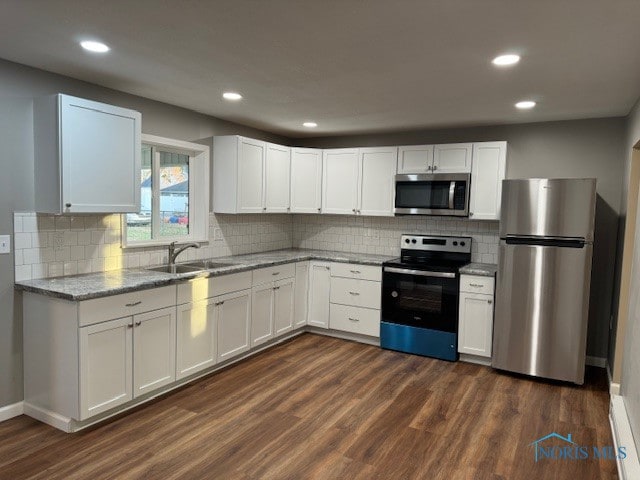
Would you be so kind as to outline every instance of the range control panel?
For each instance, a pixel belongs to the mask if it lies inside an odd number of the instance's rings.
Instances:
[[[412,250],[435,251],[448,252],[471,253],[472,238],[468,237],[423,235],[412,235],[406,234],[401,236],[401,249],[406,250]]]

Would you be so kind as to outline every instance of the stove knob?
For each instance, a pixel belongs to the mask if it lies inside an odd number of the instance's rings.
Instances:
[[[416,244],[416,242],[417,242],[415,238],[410,241],[414,244]]]
[[[459,243],[461,244],[459,245],[464,247],[465,246],[465,242],[463,241],[462,241]]]
[[[453,246],[457,246],[458,244],[458,242],[457,241],[453,241]]]
[[[405,243],[408,243],[406,244],[410,243],[410,239],[406,238],[408,239],[405,239]]]

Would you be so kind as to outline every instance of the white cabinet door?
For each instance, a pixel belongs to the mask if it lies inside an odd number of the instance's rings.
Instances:
[[[290,205],[290,181],[291,149],[288,147],[267,143],[266,148],[265,171],[265,211],[269,213],[285,213],[289,211]]]
[[[301,328],[307,324],[308,308],[309,275],[309,262],[300,262],[296,264],[295,283],[294,308],[294,328]]]
[[[359,164],[358,153],[358,149],[331,149],[323,152],[322,213],[335,214],[356,214],[358,198],[358,170]]]
[[[274,284],[271,282],[269,283],[252,288],[251,326],[251,347],[259,345],[267,341],[273,337],[274,333],[273,317],[274,305]]]
[[[287,278],[275,282],[274,299],[274,335],[279,336],[294,329],[294,298],[295,282],[294,278]]]
[[[473,144],[469,143],[460,143],[458,144],[446,144],[434,146],[434,158],[432,170],[435,173],[471,173]]]
[[[401,146],[398,150],[398,165],[397,174],[422,174],[431,173],[431,169],[433,164],[433,158],[434,150],[432,145],[419,145],[415,146]]]
[[[379,148],[363,148],[359,150],[359,161],[360,165],[359,180],[359,195],[357,213],[362,215],[377,216],[394,216],[395,174],[397,167],[397,159],[398,151],[397,147],[383,147]]]
[[[310,267],[309,298],[309,302],[308,325],[323,328],[328,328],[329,323],[330,305],[330,263],[311,262]]]
[[[125,403],[133,398],[132,391],[132,339],[133,323],[132,316],[85,327],[79,328],[80,399],[80,421]]]
[[[472,220],[499,220],[501,199],[502,181],[505,177],[506,171],[506,142],[485,142],[473,144],[473,152],[469,216]]]
[[[214,298],[177,306],[177,337],[176,360],[176,378],[180,379],[215,365],[217,357],[216,322],[216,307]]]
[[[159,388],[175,381],[176,333],[176,310],[174,306],[173,307],[133,316],[134,325],[133,336],[133,394],[134,398]]]
[[[264,207],[264,175],[265,153],[266,147],[264,142],[247,138],[241,137],[238,140],[238,164],[237,209],[238,213],[258,213],[263,211]]]
[[[215,298],[218,310],[217,326],[218,330],[218,361],[221,362],[226,360],[246,351],[250,348],[250,341],[249,337],[251,306],[251,290],[247,289],[217,297]]]
[[[462,292],[460,293],[459,316],[459,329],[458,352],[463,353],[486,357],[491,357],[492,341],[493,314],[494,310],[492,295],[479,294]]]
[[[290,199],[291,205],[289,210],[293,213],[320,213],[321,209],[322,189],[322,150],[318,149],[302,148],[291,148],[291,192]]]

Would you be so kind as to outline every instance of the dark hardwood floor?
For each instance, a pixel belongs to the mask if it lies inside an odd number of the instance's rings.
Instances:
[[[66,434],[24,416],[0,423],[0,479],[282,479],[605,479],[616,478],[615,460],[542,460],[535,463],[532,441],[554,431],[564,435],[570,433],[579,445],[613,445],[608,420],[608,394],[604,370],[589,369],[584,387],[537,381],[499,373],[490,368],[458,362],[452,363],[398,353],[332,338],[306,334],[190,385],[112,421],[75,434]]]

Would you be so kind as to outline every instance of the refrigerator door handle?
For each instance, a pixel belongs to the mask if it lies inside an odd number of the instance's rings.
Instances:
[[[518,245],[541,246],[556,247],[579,248],[583,248],[587,243],[584,238],[568,237],[550,237],[528,236],[511,236],[507,235],[504,240],[507,245]]]

